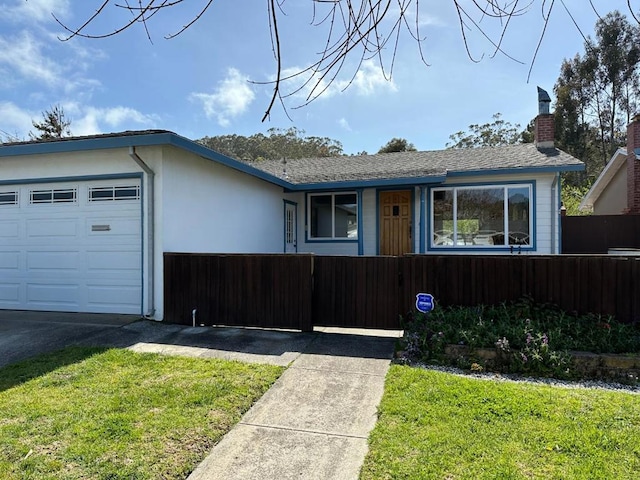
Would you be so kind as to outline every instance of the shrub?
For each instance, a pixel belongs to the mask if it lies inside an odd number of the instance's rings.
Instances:
[[[546,304],[537,304],[528,297],[514,303],[488,306],[435,308],[430,314],[410,313],[402,320],[405,334],[401,343],[408,361],[417,361],[440,364],[444,362],[444,349],[447,344],[464,345],[472,350],[478,348],[495,348],[496,357],[492,367],[498,371],[543,376],[567,377],[572,357],[566,352],[570,350],[589,351],[595,353],[640,353],[640,327],[620,323],[611,317],[591,314],[581,315],[567,313],[555,306]],[[458,365],[468,360],[456,359]]]

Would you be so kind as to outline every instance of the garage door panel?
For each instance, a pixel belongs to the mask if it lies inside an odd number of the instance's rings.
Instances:
[[[20,256],[20,251],[0,251],[0,271],[4,270],[15,271],[19,270]],[[10,272],[3,272],[8,274]]]
[[[21,185],[18,189],[22,192],[16,204],[0,206],[0,308],[80,312],[140,314],[142,309],[142,211],[140,197],[114,200],[89,201],[88,192],[94,187],[110,189],[124,180],[98,180],[91,181],[55,183],[51,185]],[[78,192],[72,199],[58,202],[48,194],[48,188],[55,192],[65,190]],[[42,203],[32,203],[31,191],[43,191]],[[139,180],[125,180],[126,185],[139,184]]]
[[[139,251],[116,250],[118,251],[87,251],[87,274],[91,276],[102,274],[123,274],[128,275],[132,272],[139,273],[142,259]]]
[[[0,221],[0,238],[5,239],[19,239],[19,231],[20,222],[16,220],[12,221]]]
[[[110,305],[118,304],[130,308],[137,308],[138,313],[142,293],[140,287],[135,285],[125,286],[127,285],[105,285],[91,284],[87,286],[88,304],[92,306],[106,307]]]
[[[26,300],[29,305],[54,305],[58,307],[62,307],[77,308],[79,304],[78,300],[80,287],[76,284],[62,284],[38,283],[27,283],[27,287],[26,292],[27,296]]]
[[[135,241],[139,239],[141,230],[139,218],[98,218],[90,218],[87,223],[87,236],[95,238],[110,238],[115,236],[123,238],[128,237]]]
[[[27,272],[37,272],[46,271],[51,272],[68,273],[68,271],[79,272],[80,268],[80,253],[76,251],[30,251],[27,256]]]
[[[20,283],[0,283],[0,304],[6,308],[14,308],[20,304]]]
[[[78,233],[77,223],[77,219],[69,219],[59,218],[54,220],[46,219],[29,219],[27,222],[27,235],[29,238],[40,237],[77,237]]]

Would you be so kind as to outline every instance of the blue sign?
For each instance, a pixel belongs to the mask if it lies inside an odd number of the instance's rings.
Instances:
[[[418,293],[416,296],[416,309],[423,313],[427,313],[434,309],[434,298],[431,294],[423,293]]]

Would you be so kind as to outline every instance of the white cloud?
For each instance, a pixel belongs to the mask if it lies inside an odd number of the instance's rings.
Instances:
[[[383,90],[387,90],[393,92],[397,91],[397,87],[392,79],[387,78],[378,64],[371,60],[367,60],[362,63],[360,69],[352,80],[345,80],[338,82],[336,86],[341,90],[350,89],[354,89],[357,94],[363,96],[368,96]]]
[[[248,78],[240,73],[240,71],[234,68],[229,68],[226,76],[223,80],[219,82],[213,93],[193,93],[189,96],[190,100],[201,102],[204,111],[208,118],[216,118],[218,123],[224,127],[229,126],[232,119],[239,116],[246,111],[255,98],[255,94],[248,84]]]
[[[118,131],[130,129],[150,128],[156,125],[158,121],[157,116],[153,115],[144,114],[132,108],[120,106],[105,108],[99,108],[88,106],[79,105],[74,103],[63,104],[64,109],[71,121],[71,130],[74,136],[78,136],[105,133],[105,131]]]
[[[43,46],[29,32],[23,31],[15,37],[9,39],[0,37],[0,67],[6,66],[10,72],[14,72],[14,78],[5,78],[4,82],[15,82],[17,79],[15,74],[24,78],[38,81],[49,84],[59,84],[62,79],[62,74],[61,69],[58,63],[54,61],[50,57],[43,54]]]
[[[350,126],[348,121],[344,118],[340,118],[338,121],[338,125],[348,132],[351,132],[352,130],[351,126]]]
[[[32,126],[32,113],[20,108],[12,102],[0,102],[0,137],[10,136],[12,137],[16,137],[21,140],[27,138],[28,133]]]
[[[386,77],[380,67],[372,60],[367,60],[361,63],[359,71],[349,79],[337,79],[330,83],[323,79],[319,78],[317,74],[311,78],[307,74],[295,75],[304,69],[296,67],[287,68],[283,72],[283,78],[288,78],[283,83],[284,95],[294,97],[303,102],[316,97],[320,99],[327,99],[350,90],[361,96],[368,96],[385,91],[397,92],[397,87],[394,82]],[[347,67],[343,67],[342,76],[347,75]]]
[[[90,95],[93,90],[101,85],[99,80],[88,78],[83,74],[90,68],[93,61],[103,57],[102,51],[89,49],[77,45],[63,44],[48,34],[39,38],[31,32],[24,30],[11,37],[4,37],[0,35],[0,88],[12,88],[17,85],[32,82],[44,85],[48,90],[61,91],[67,96]],[[58,58],[65,59],[59,62]]]
[[[117,131],[153,128],[159,123],[159,119],[156,115],[145,114],[131,108],[121,106],[101,108],[80,104],[76,102],[59,102],[67,119],[71,122],[70,129],[74,136],[90,135]],[[21,139],[27,139],[29,131],[33,130],[32,119],[41,120],[41,112],[51,109],[51,105],[47,105],[37,112],[28,111],[11,102],[0,102],[0,137],[12,136]]]
[[[14,0],[13,4],[0,4],[0,8],[6,16],[6,17],[15,22],[22,22],[29,23],[35,21],[40,22],[52,20],[51,14],[53,13],[59,18],[65,16],[69,11],[70,0]]]

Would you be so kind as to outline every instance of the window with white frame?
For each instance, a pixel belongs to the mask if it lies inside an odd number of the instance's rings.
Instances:
[[[334,193],[308,194],[308,200],[309,238],[313,239],[330,240],[334,239],[343,240],[356,240],[358,227],[357,206],[357,194],[354,192],[347,192],[343,193]]]
[[[0,205],[17,205],[18,203],[18,191],[13,190],[15,191],[0,191]]]
[[[124,186],[89,187],[88,198],[90,202],[103,201],[140,200],[140,187],[136,185],[128,185]]]
[[[479,247],[493,248],[513,246],[528,247],[532,245],[532,185],[528,184],[513,185],[463,186],[457,187],[437,188],[431,189],[431,246],[435,248],[460,247],[460,248]]]
[[[70,203],[77,203],[77,188],[68,188],[66,189],[53,189],[31,190],[30,193],[30,203],[34,204]]]

